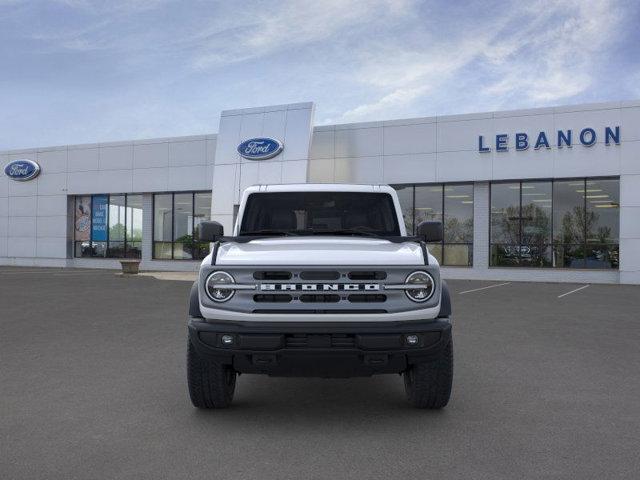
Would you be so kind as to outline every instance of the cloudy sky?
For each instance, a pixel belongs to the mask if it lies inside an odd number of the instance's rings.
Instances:
[[[305,101],[316,101],[316,124],[338,123],[640,98],[640,1],[475,1],[352,0],[203,1],[169,0],[62,0],[34,1],[0,0],[0,149],[209,133],[217,132],[219,112],[224,109]]]

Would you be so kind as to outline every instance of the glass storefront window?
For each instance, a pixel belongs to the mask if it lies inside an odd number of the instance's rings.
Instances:
[[[128,258],[140,258],[142,249],[142,237],[143,225],[142,221],[143,211],[143,202],[142,195],[127,195],[126,212],[126,219],[127,217],[126,230],[127,245],[126,254]]]
[[[428,245],[429,251],[442,265],[471,266],[473,261],[473,184],[436,184],[434,185],[402,185],[394,187],[397,191],[402,210],[408,235],[415,235],[415,226],[424,221],[443,221],[444,237],[443,242]]]
[[[198,242],[198,229],[200,222],[210,219],[211,205],[211,192],[179,192],[181,193],[154,194],[154,217],[153,259],[202,259],[209,253],[209,243]]]
[[[111,195],[109,199],[108,226],[109,224],[108,241],[108,251],[107,256],[113,258],[124,257],[125,247],[125,228],[126,218],[125,195]]]
[[[174,246],[173,251],[174,259],[192,259],[193,229],[193,193],[182,194],[174,194],[174,231],[173,236]]]
[[[414,186],[399,186],[395,187],[401,207],[407,235],[414,235],[414,224],[413,220],[414,214],[413,206],[414,202]]]
[[[194,238],[193,253],[193,258],[203,258],[208,254],[209,248],[209,242],[200,242],[199,235],[199,226],[202,221],[206,221],[210,219],[212,198],[211,192],[198,192],[194,194],[193,237]]]
[[[551,245],[552,241],[552,184],[549,180],[542,182],[522,182],[521,187],[521,234],[520,265],[542,267],[551,265],[552,249]]]
[[[490,248],[491,266],[553,267],[564,268],[618,268],[619,220],[619,179],[591,179],[554,181],[495,182],[491,186],[491,244]]]
[[[173,198],[172,194],[154,194],[154,248],[153,257],[157,259],[172,259],[172,219],[173,205],[172,207]]]
[[[135,194],[110,195],[102,194],[88,196],[79,196],[75,197],[74,253],[75,257],[89,257],[120,258],[124,257],[141,258],[142,228],[142,195]]]
[[[444,205],[443,209],[444,221],[443,264],[448,265],[468,266],[472,264],[473,242],[473,184],[463,185],[444,185]]]
[[[518,265],[519,258],[520,216],[520,183],[496,183],[491,185],[490,237],[491,249],[491,265],[512,266]]]
[[[555,181],[553,187],[553,232],[554,254],[554,266],[564,268],[584,268],[585,214],[585,179],[577,180]]]
[[[619,180],[605,179],[588,179],[585,184],[586,215],[586,241],[585,258],[586,268],[618,268],[619,224],[620,205],[619,194]]]

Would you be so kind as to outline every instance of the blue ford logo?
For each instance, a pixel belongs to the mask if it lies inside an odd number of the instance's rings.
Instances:
[[[274,157],[280,153],[283,149],[283,145],[280,141],[270,138],[252,138],[241,143],[237,149],[238,153],[244,158],[251,160],[262,160]]]
[[[39,164],[31,160],[25,159],[13,161],[6,165],[4,172],[10,178],[17,181],[27,181],[37,177],[41,170]]]

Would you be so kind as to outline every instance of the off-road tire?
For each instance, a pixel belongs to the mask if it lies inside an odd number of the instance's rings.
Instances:
[[[453,353],[452,340],[450,340],[440,353],[437,358],[430,362],[418,363],[411,366],[403,375],[404,379],[405,389],[409,402],[417,408],[438,409],[445,407],[449,401],[451,393],[453,374]]]
[[[187,374],[189,394],[192,403],[195,407],[204,409],[225,408],[229,406],[233,398],[236,382],[237,373],[229,366],[213,361],[209,361],[199,356],[191,342],[192,341],[188,341],[187,360]]]

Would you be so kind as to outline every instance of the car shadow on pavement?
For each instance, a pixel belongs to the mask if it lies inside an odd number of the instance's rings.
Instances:
[[[194,415],[202,419],[207,419],[216,424],[253,417],[259,418],[263,426],[265,421],[272,423],[317,424],[370,423],[370,428],[405,419],[411,422],[418,413],[422,418],[429,416],[436,418],[447,416],[446,409],[438,410],[417,410],[406,400],[402,377],[398,375],[383,375],[366,378],[336,379],[306,378],[273,378],[251,375],[239,376],[235,400],[229,408],[220,410],[194,410]]]

